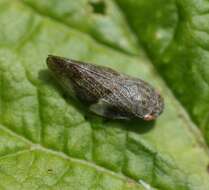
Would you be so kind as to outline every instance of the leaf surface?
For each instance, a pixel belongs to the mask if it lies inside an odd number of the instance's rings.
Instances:
[[[209,145],[209,105],[205,102],[209,102],[209,66],[208,62],[209,54],[209,26],[208,22],[209,14],[209,2],[205,0],[198,1],[194,0],[168,0],[153,0],[149,1],[143,0],[138,1],[136,0],[133,1],[117,0],[118,4],[120,5],[128,19],[131,27],[146,51],[151,60],[176,96],[187,110],[193,120],[202,131],[207,142]]]
[[[154,69],[152,64],[139,46],[128,40],[136,38],[129,28],[116,4],[111,1],[109,7],[116,7],[112,17],[119,15],[120,21],[112,23],[118,31],[110,31],[116,33],[120,39],[124,39],[128,45],[121,46],[118,40],[114,41],[114,38],[105,39],[103,35],[99,38],[88,30],[94,26],[85,24],[85,17],[82,26],[73,20],[76,15],[58,16],[64,12],[69,13],[69,9],[78,6],[86,11],[86,6],[81,3],[85,1],[52,1],[56,4],[47,3],[50,1],[12,1],[0,0],[0,6],[0,123],[0,189],[93,189],[123,190],[127,189],[198,190],[204,190],[209,188],[209,176],[207,170],[209,161],[208,150],[200,133],[190,119],[184,109],[178,102],[164,82]],[[154,123],[135,121],[128,122],[114,121],[107,121],[88,113],[82,103],[77,103],[66,95],[48,71],[45,61],[48,53],[108,66],[124,73],[141,78],[153,84],[165,97],[165,110],[162,116]],[[92,12],[89,17],[108,17],[111,23],[113,19],[106,11],[107,16]],[[94,28],[100,34],[105,32],[101,21],[101,27]],[[87,31],[81,27],[88,27]],[[83,20],[78,16],[79,22]]]

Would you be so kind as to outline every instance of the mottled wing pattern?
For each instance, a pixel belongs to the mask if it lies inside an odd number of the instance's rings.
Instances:
[[[112,78],[112,79],[108,81],[111,92],[100,98],[98,102],[90,107],[91,111],[109,118],[122,119],[129,119],[135,117],[136,117],[136,112],[133,111],[133,109],[136,109],[136,105],[134,102],[136,94],[136,89],[137,91],[138,87],[136,84],[124,84],[121,79],[120,81],[122,82],[118,83],[118,78]]]
[[[80,76],[73,76],[74,83],[75,83],[74,87],[76,88],[77,95],[80,99],[84,100],[93,105],[90,106],[90,110],[97,114],[111,118],[115,118],[122,119],[129,117],[134,116],[131,111],[133,103],[129,97],[134,94],[133,90],[130,95],[129,87],[126,88],[123,83],[118,84],[118,80],[121,75],[111,69],[104,67],[101,69],[92,65],[75,64],[71,66],[75,73]],[[122,78],[121,81],[122,82]]]
[[[70,64],[70,71],[72,75],[71,80],[72,80],[75,91],[78,98],[85,101],[90,104],[98,102],[99,100],[100,99],[112,93],[111,86],[111,81],[118,73],[115,72],[108,68],[104,68],[107,70],[101,70],[96,67],[93,65],[86,64],[80,63],[81,64],[76,64],[72,63],[74,64]],[[105,73],[109,73],[108,75]]]
[[[130,77],[126,79],[126,75],[121,75],[121,79],[117,80],[117,85],[116,85],[118,88],[115,93],[115,98],[117,95],[118,103],[118,107],[122,107],[126,110],[130,111],[131,112],[133,117],[136,116],[143,118],[144,116],[152,111],[152,108],[151,101],[153,97],[155,92],[153,88],[145,82],[139,79]]]
[[[95,113],[108,117],[116,118],[133,117],[137,116],[142,117],[149,112],[149,108],[148,103],[151,97],[152,90],[141,80],[136,79],[132,80],[121,75],[111,69],[103,67],[100,70],[98,66],[84,64],[80,63],[81,64],[71,64],[71,70],[74,74],[72,78],[74,85],[75,91],[78,98],[90,104],[93,104],[90,109]]]

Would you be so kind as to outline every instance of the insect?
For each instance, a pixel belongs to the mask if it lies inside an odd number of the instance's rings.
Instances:
[[[163,110],[164,106],[164,102],[162,96],[150,85],[146,82],[140,79],[123,74],[117,72],[107,67],[95,65],[74,60],[52,55],[49,55],[47,59],[47,64],[49,69],[58,80],[58,81],[69,93],[72,96],[87,104],[89,106],[89,110],[96,114],[107,118],[114,119],[126,119],[128,120],[136,118],[141,118],[148,121],[156,119],[160,115]]]

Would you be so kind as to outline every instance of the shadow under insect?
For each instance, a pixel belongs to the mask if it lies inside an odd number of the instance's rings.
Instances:
[[[147,132],[153,129],[154,125],[155,125],[155,121],[154,120],[152,121],[145,121],[141,119],[136,119],[132,120],[123,122],[123,124],[126,129],[126,130],[142,134]]]
[[[100,128],[105,126],[106,128],[111,127],[124,129],[131,132],[135,132],[141,134],[148,132],[153,129],[155,125],[155,121],[144,121],[144,120],[139,118],[137,119],[128,120],[110,119],[104,118],[100,116],[95,115],[89,112],[86,115],[86,119],[92,123],[92,127],[95,128]]]

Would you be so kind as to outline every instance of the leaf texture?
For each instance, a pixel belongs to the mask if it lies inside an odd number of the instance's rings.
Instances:
[[[175,98],[165,83],[155,70],[149,58],[144,54],[144,50],[134,42],[135,35],[131,31],[115,1],[104,1],[112,12],[107,12],[103,15],[93,12],[89,13],[89,19],[84,16],[83,25],[81,14],[86,11],[86,1],[40,1],[12,1],[0,0],[0,6],[0,136],[0,189],[79,189],[124,190],[128,189],[191,190],[205,190],[209,188],[209,175],[207,169],[209,161],[208,150],[200,133],[183,108]],[[150,82],[165,96],[165,110],[162,116],[154,123],[136,121],[126,122],[104,120],[88,113],[82,103],[78,103],[66,95],[48,71],[45,61],[48,53],[108,66],[124,73],[141,78]],[[107,38],[103,35],[106,31],[103,24],[99,19],[107,19],[108,27],[111,33],[116,34],[117,40],[111,37]],[[84,20],[95,18],[100,25],[96,27]],[[88,31],[92,29],[96,30],[97,35]],[[113,32],[108,24],[113,24]],[[120,45],[120,40],[124,40],[124,44]]]

